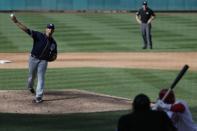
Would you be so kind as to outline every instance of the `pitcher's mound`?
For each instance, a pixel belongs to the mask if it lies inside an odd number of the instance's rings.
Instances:
[[[67,113],[88,112],[97,112],[108,111],[123,110],[130,109],[131,105],[131,104],[130,100],[125,99],[116,97],[99,94],[88,92],[87,91],[73,90],[49,91],[45,91],[43,102],[38,104],[32,102],[34,95],[33,95],[29,92],[25,90],[26,91],[0,91],[0,112],[3,113],[16,113],[43,114],[56,114]]]

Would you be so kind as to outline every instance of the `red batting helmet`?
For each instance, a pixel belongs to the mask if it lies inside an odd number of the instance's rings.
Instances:
[[[171,104],[173,104],[175,101],[175,96],[173,91],[171,90],[167,96],[164,101],[164,103]],[[159,99],[162,99],[165,95],[168,90],[169,89],[162,89],[159,93]]]

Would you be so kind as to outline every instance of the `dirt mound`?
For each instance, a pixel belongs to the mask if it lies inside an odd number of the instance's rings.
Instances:
[[[126,99],[115,97],[99,94],[97,94],[89,92],[76,90],[72,90],[50,91],[46,91],[44,96],[44,100],[43,103],[37,104],[32,102],[34,96],[27,91],[26,90],[24,91],[0,91],[0,104],[1,102],[0,111],[2,113],[15,113],[42,114],[56,114],[67,113],[88,112],[96,112],[109,111],[120,110],[129,109],[131,105],[130,101]]]

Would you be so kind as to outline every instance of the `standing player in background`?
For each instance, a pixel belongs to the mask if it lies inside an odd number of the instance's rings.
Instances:
[[[148,6],[146,1],[144,1],[141,9],[139,9],[139,10],[136,14],[136,18],[137,22],[141,25],[141,31],[143,39],[144,44],[143,49],[147,49],[149,45],[150,49],[152,49],[153,48],[152,43],[151,28],[151,23],[154,18],[155,18],[155,14]]]
[[[57,46],[56,42],[53,38],[52,36],[54,32],[55,26],[54,28],[54,24],[48,24],[45,30],[45,33],[38,32],[30,29],[28,28],[20,22],[17,19],[13,14],[11,14],[11,18],[14,23],[22,30],[27,33],[27,34],[33,38],[33,47],[31,51],[31,53],[29,57],[29,70],[28,83],[27,87],[30,92],[34,94],[35,92],[33,87],[34,85],[34,81],[36,77],[36,75],[38,79],[36,91],[36,96],[34,100],[32,100],[36,103],[40,103],[43,101],[43,97],[45,81],[45,74],[47,69],[48,61],[52,61],[56,59],[57,55]]]
[[[162,101],[162,99],[167,91],[169,90],[167,89],[162,89],[159,94],[159,99],[156,104],[157,104],[157,110],[162,110],[166,112],[168,112],[167,113],[173,122],[175,126],[178,130],[179,131],[197,131],[197,126],[194,122],[192,118],[192,115],[186,102],[182,100],[175,100],[175,96],[173,91],[171,90],[164,101]]]

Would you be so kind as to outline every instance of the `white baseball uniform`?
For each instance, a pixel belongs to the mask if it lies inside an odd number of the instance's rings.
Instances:
[[[168,116],[170,116],[175,126],[176,128],[177,126],[178,131],[197,131],[197,126],[194,122],[192,118],[192,115],[186,102],[182,100],[177,100],[175,103],[175,105],[179,103],[182,104],[185,108],[186,109],[182,112],[173,112],[172,114],[172,111],[167,111],[167,114],[171,114]]]

